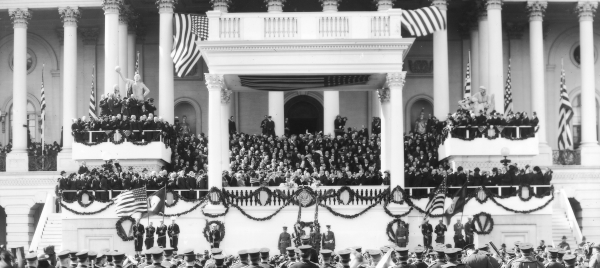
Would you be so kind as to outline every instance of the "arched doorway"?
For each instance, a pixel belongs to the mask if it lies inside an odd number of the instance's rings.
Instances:
[[[36,142],[40,138],[41,132],[41,126],[38,125],[38,114],[35,105],[28,99],[26,108],[27,114],[26,124],[29,131],[31,142]],[[13,132],[12,133],[13,124],[13,106],[11,103],[9,110],[9,134],[8,138],[11,142],[13,137],[12,138]]]
[[[312,133],[324,130],[323,129],[323,106],[319,101],[309,96],[304,95],[300,96],[296,96],[285,103],[284,112],[285,118],[289,118],[290,132],[292,134],[299,134],[306,133],[307,130]]]
[[[410,122],[411,130],[413,130],[414,132],[415,122],[419,117],[422,111],[424,113],[426,120],[430,114],[433,114],[433,108],[432,103],[425,99],[419,99],[414,102],[410,108]]]
[[[183,118],[186,117],[186,122],[189,124],[191,133],[196,134],[201,132],[200,126],[201,127],[199,122],[201,118],[198,118],[198,113],[195,107],[190,102],[186,101],[181,101],[175,104],[175,116],[178,117],[180,123],[183,122]]]

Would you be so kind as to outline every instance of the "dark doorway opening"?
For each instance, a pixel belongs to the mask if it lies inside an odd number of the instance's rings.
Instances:
[[[320,102],[313,98],[305,95],[297,96],[291,99],[285,104],[284,111],[285,118],[289,119],[290,134],[302,134],[307,132],[313,133],[318,132],[323,130],[323,107]]]

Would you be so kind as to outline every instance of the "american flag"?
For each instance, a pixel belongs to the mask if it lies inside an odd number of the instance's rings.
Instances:
[[[566,81],[566,75],[564,69],[561,68],[560,91],[559,123],[558,148],[560,150],[573,150],[573,138],[570,126],[571,124],[571,120],[574,114],[572,108],[567,90]]]
[[[135,74],[140,74],[139,69],[139,57],[140,55],[139,50],[136,55],[135,70]]]
[[[239,75],[241,85],[247,87],[258,90],[277,91],[283,91],[313,88],[332,87],[346,85],[358,85],[365,84],[369,81],[370,75],[364,74],[358,75],[295,75],[275,76],[247,75]]]
[[[115,209],[117,216],[121,217],[126,216],[130,216],[134,213],[139,212],[146,212],[148,206],[147,202],[147,198],[146,187],[141,187],[130,191],[126,191],[117,196],[115,203],[116,203],[116,209]]]
[[[446,178],[444,178],[444,179],[440,185],[436,190],[434,197],[430,199],[426,207],[425,212],[425,216],[423,222],[424,224],[425,222],[430,217],[436,209],[440,209],[442,215],[444,212],[444,205],[447,191],[446,182]]]
[[[201,57],[200,51],[196,44],[197,40],[204,41],[208,38],[208,18],[202,15],[174,13],[175,25],[175,32],[173,48],[171,55],[173,60],[176,73],[179,77],[183,77],[191,71]]]
[[[512,95],[511,88],[512,90],[511,79],[511,73],[510,58],[509,60],[508,69],[504,98],[504,114],[509,114],[513,109],[513,104]]]
[[[471,83],[470,64],[470,59],[471,61],[470,55],[470,51],[469,54],[467,65],[466,73],[465,77],[464,96],[463,96],[464,98],[469,97],[471,97]]]
[[[44,78],[44,69],[45,65],[43,65],[42,70],[41,92],[41,117],[42,121],[41,126],[41,137],[42,151],[42,155],[44,154],[45,148],[44,144],[45,140],[45,123],[46,103],[45,97]]]
[[[409,31],[411,36],[423,36],[431,34],[437,31],[446,29],[446,19],[439,9],[435,6],[431,6],[413,10],[403,10],[401,17],[402,22],[401,25],[405,27]]]
[[[94,75],[95,71],[95,67],[93,67],[91,79],[91,89],[90,94],[89,113],[89,118],[98,119],[96,112],[96,105],[95,92]]]

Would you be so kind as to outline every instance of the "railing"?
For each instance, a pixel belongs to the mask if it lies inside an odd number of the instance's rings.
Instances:
[[[48,192],[45,204],[38,221],[33,238],[29,247],[29,251],[37,252],[38,245],[41,240],[45,226],[47,222],[48,217],[54,210],[54,196],[52,192]]]
[[[581,163],[581,155],[580,151],[572,150],[553,150],[553,165],[580,165]]]
[[[583,236],[577,220],[575,216],[574,212],[568,200],[568,195],[567,195],[565,190],[561,188],[558,192],[559,196],[559,201],[561,206],[565,211],[571,231],[575,238],[576,242],[575,244],[577,244],[582,241]]]
[[[493,126],[487,127],[483,130],[489,132],[485,134],[489,137],[497,135],[501,137],[517,139],[521,139],[523,130],[529,130],[532,135],[528,137],[533,137],[535,134],[534,128],[531,126],[504,126],[500,128]],[[457,133],[457,130],[463,132],[464,130],[464,138],[469,139],[473,138],[484,137],[484,133],[480,132],[480,126],[457,126],[452,129],[451,133],[451,137],[458,136],[463,136],[461,133]],[[510,133],[506,130],[514,130],[514,132]],[[490,133],[491,130],[494,133]],[[476,137],[470,137],[474,135]]]
[[[403,190],[405,190],[409,196],[417,196],[428,195],[432,193],[437,187],[407,187]],[[505,186],[484,186],[493,193],[499,195],[505,195],[505,193],[516,191],[519,186]],[[529,193],[532,195],[540,195],[546,191],[551,188],[551,185],[530,185],[532,192]],[[447,193],[452,194],[462,188],[458,186],[447,187],[449,192]],[[467,192],[474,192],[482,186],[467,186]]]
[[[153,133],[153,137],[150,141],[163,141],[162,135],[158,135],[163,131],[159,130],[144,130],[140,132],[139,130],[134,130],[129,132],[131,134],[127,135],[128,132],[124,132],[126,136],[122,137],[121,132],[117,131],[112,134],[112,139],[116,141],[121,140],[123,137],[126,141],[132,141],[131,136],[135,134],[140,133],[139,138],[140,141],[144,142],[146,141],[145,133]],[[102,142],[107,142],[109,139],[108,134],[113,131],[87,131],[80,133],[86,136],[85,140],[89,143]]]
[[[28,170],[31,171],[57,171],[57,156],[55,155],[38,155],[40,156],[29,155],[28,158]]]
[[[6,158],[7,154],[5,153],[0,153],[0,172],[5,172],[6,170]]]
[[[99,194],[103,193],[107,193],[107,200],[102,201],[106,201],[118,196],[122,192],[127,190],[87,190],[87,192],[93,195],[96,199],[100,196]],[[200,199],[202,193],[207,193],[209,189],[195,189],[189,190],[169,189],[167,193],[167,200],[172,191],[183,197],[182,193],[189,194],[190,192],[194,192],[195,199]],[[62,194],[71,194],[74,196],[79,190],[62,190]],[[159,190],[147,190],[148,196],[154,193]]]
[[[342,38],[367,39],[372,38],[401,38],[400,27],[402,10],[392,9],[385,12],[338,12],[334,14],[325,12],[296,12],[274,13],[223,13],[219,11],[208,11],[207,15],[209,19],[209,41],[228,40],[262,40],[285,39],[319,39]],[[391,28],[397,25],[397,29]]]

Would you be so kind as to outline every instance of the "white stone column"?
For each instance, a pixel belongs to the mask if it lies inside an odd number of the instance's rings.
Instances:
[[[545,84],[544,44],[543,39],[543,18],[547,5],[547,1],[528,1],[527,8],[529,12],[529,31],[531,80],[531,102],[532,112],[536,112],[539,122],[539,129],[536,134],[539,144],[539,154],[534,161],[537,165],[552,165],[552,152],[547,142],[546,131],[547,125],[545,103],[546,99]]]
[[[128,78],[132,78],[133,74],[129,73],[128,54],[128,33],[129,13],[129,9],[127,5],[122,5],[120,11],[119,15],[118,36],[118,64],[121,68],[121,72],[124,77]],[[121,97],[126,96],[127,91],[125,87],[126,83],[121,79],[119,79],[119,89]]]
[[[213,187],[222,188],[222,168],[221,164],[222,160],[222,147],[221,140],[228,137],[222,130],[221,124],[226,122],[221,115],[222,110],[221,97],[221,92],[224,87],[223,75],[211,74],[205,74],[205,79],[208,92],[208,101],[209,105],[208,114],[209,121],[208,130],[208,152],[209,156],[208,167],[208,180],[209,190]]]
[[[122,0],[103,0],[103,8],[105,12],[105,25],[104,34],[105,38],[104,43],[105,54],[104,65],[104,92],[98,92],[98,96],[106,93],[113,92],[115,85],[119,85],[119,78],[118,74],[115,70],[116,66],[118,66],[119,58],[119,30],[119,10]]]
[[[324,134],[331,134],[333,137],[335,134],[334,120],[340,113],[340,108],[339,91],[323,91],[324,113],[323,123],[324,125]]]
[[[16,9],[9,9],[9,14],[13,22],[14,31],[13,74],[13,94],[12,137],[13,145],[12,150],[7,156],[6,170],[10,172],[13,171],[20,171],[24,172],[28,171],[27,142],[27,113],[26,109],[27,103],[27,26],[28,22],[31,18],[31,12],[26,8],[20,8]]]
[[[78,167],[77,163],[71,159],[73,138],[70,134],[72,119],[78,117],[76,110],[77,96],[77,74],[78,70],[77,61],[77,42],[78,38],[77,24],[80,17],[80,12],[77,7],[60,7],[58,10],[63,22],[64,32],[64,48],[63,55],[64,59],[63,76],[63,84],[62,103],[63,117],[62,125],[64,129],[63,143],[63,147],[57,158],[57,169],[64,170],[75,171]]]
[[[433,38],[433,58],[434,56],[433,65],[433,73],[434,77],[433,86],[434,116],[443,120],[447,115],[450,109],[449,102],[449,81],[448,48],[448,39],[447,30],[440,31],[435,31]],[[436,6],[445,17],[447,17],[447,0],[432,0],[432,6]]]
[[[158,112],[167,122],[174,122],[174,91],[173,62],[170,55],[173,43],[173,18],[174,6],[177,0],[159,0],[157,1],[160,17],[159,51],[159,105]]]
[[[276,136],[280,136],[284,134],[284,105],[285,103],[284,92],[274,91],[268,91],[268,112],[275,124],[275,132]]]
[[[502,0],[487,0],[486,4],[487,6],[488,25],[489,35],[488,39],[489,45],[488,50],[489,60],[488,64],[489,68],[489,83],[488,94],[492,95],[493,93],[495,100],[495,110],[500,113],[504,113],[504,102],[503,98],[504,94],[504,84],[503,51],[503,37],[501,12]]]
[[[397,186],[404,188],[404,156],[403,123],[404,119],[403,112],[403,101],[402,97],[405,80],[406,72],[387,73],[387,85],[389,89],[389,99],[390,113],[386,120],[390,130],[389,132],[390,136],[390,145],[388,154],[390,158],[389,167],[391,178],[390,185],[392,189]]]
[[[135,31],[131,25],[130,25],[128,29],[127,42],[128,50],[127,48],[128,61],[127,59],[128,65],[127,67],[128,71],[128,75],[129,73],[132,78],[135,73],[135,64],[137,55],[135,47],[136,47],[136,38]]]
[[[482,2],[479,11],[478,21],[479,27],[479,38],[478,42],[479,46],[479,75],[478,73],[479,81],[479,85],[484,87],[489,88],[489,25],[487,11],[485,6]],[[478,91],[478,88],[473,88],[474,93]]]
[[[471,47],[470,45],[471,63],[471,88],[472,86],[471,92],[476,91],[480,86],[480,72],[481,74],[480,65],[480,49],[479,45],[480,35],[478,26],[476,21],[470,28],[471,30],[470,35]]]
[[[392,122],[391,117],[392,115],[390,99],[390,89],[388,88],[378,89],[378,100],[380,101],[381,137],[381,156],[380,154],[381,170],[384,171],[390,171],[391,161],[391,142],[392,138],[391,133],[391,124]]]
[[[220,137],[221,145],[221,170],[230,170],[229,145],[229,127],[228,120],[232,113],[231,112],[233,95],[231,90],[229,90],[223,87],[220,92],[221,113],[220,117],[221,119],[220,123],[221,133],[221,139]]]
[[[593,19],[598,3],[596,2],[580,1],[577,5],[577,10],[579,14],[580,44],[581,64],[580,63],[581,73],[581,144],[579,148],[581,152],[581,164],[584,166],[598,165],[598,159],[600,159],[600,146],[598,146],[596,124],[597,120],[595,95],[595,75],[594,56],[594,42]]]

